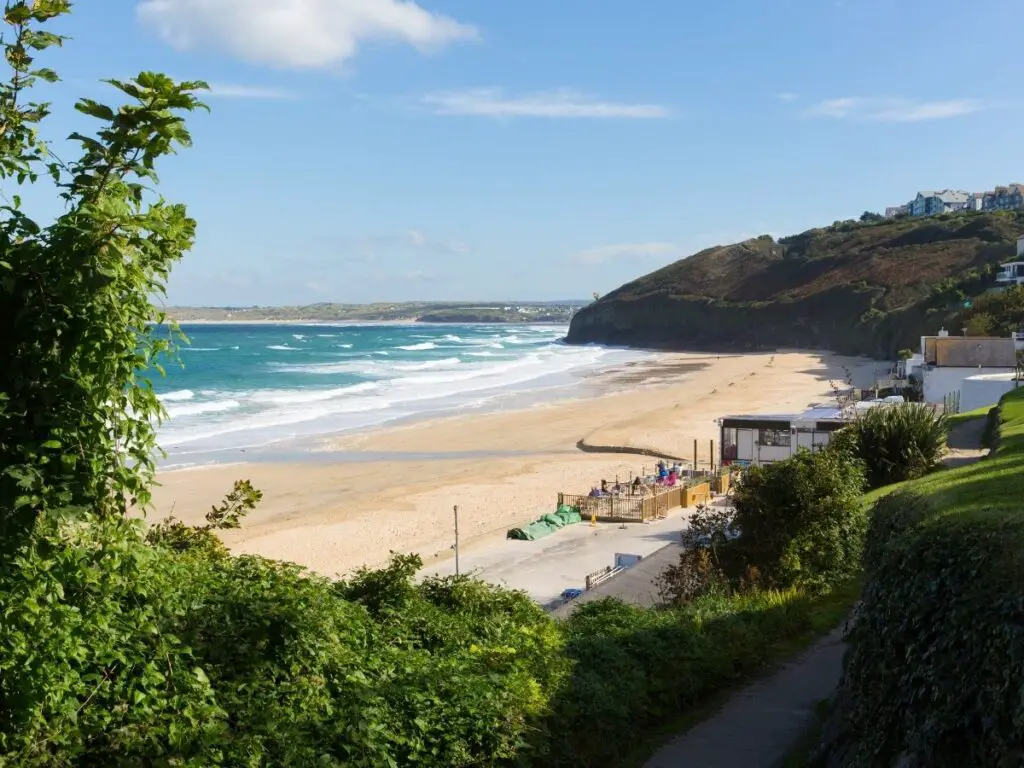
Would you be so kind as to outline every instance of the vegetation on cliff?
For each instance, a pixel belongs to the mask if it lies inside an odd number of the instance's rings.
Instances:
[[[1024,389],[1005,395],[996,413],[992,455],[982,461],[876,491],[864,556],[865,582],[862,601],[851,629],[843,685],[825,731],[825,745],[813,765],[852,768],[886,765],[951,767],[1020,765],[1024,730],[1024,667],[1021,663],[1024,577],[1024,518],[1019,511],[1024,485]]]
[[[788,347],[816,348],[891,359],[900,348],[916,348],[919,335],[936,332],[942,324],[955,322],[967,298],[977,296],[994,284],[993,277],[999,263],[1013,259],[1016,239],[1024,230],[1024,212],[977,213],[968,212],[931,217],[839,222],[776,241],[768,236],[708,249],[624,285],[575,314],[567,339],[574,344],[592,342],[659,348],[692,349],[750,349]]]

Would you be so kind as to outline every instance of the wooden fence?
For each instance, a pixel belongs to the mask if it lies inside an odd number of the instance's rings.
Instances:
[[[646,522],[667,517],[669,511],[681,507],[691,507],[711,501],[712,493],[725,494],[729,492],[731,475],[727,472],[712,474],[700,473],[687,480],[685,485],[668,488],[657,487],[653,495],[643,496],[596,496],[558,493],[558,505],[566,505],[578,508],[585,522],[593,518],[602,522]]]

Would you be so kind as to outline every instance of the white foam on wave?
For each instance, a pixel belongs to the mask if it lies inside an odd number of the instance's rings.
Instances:
[[[335,345],[341,348],[350,349],[354,346],[350,343],[343,343],[341,344]]]
[[[388,367],[394,371],[411,371],[426,370],[450,367],[461,364],[462,361],[456,357],[452,357],[439,360],[427,361],[421,363],[401,364],[394,364]]]
[[[302,340],[306,338],[305,335],[301,334],[292,334],[292,337],[297,340]]]
[[[220,348],[212,348],[198,347],[184,346],[180,348],[185,351],[194,352],[215,352],[220,351]]]
[[[250,402],[255,403],[277,405],[286,405],[321,402],[361,393],[369,392],[377,388],[377,382],[365,382],[359,384],[343,387],[324,390],[260,390],[252,393],[249,398]]]
[[[437,345],[433,342],[425,342],[411,345],[400,346],[397,348],[406,351],[423,351],[436,349]]]
[[[203,401],[180,406],[161,430],[161,444],[175,455],[197,451],[220,451],[379,425],[401,417],[430,415],[461,408],[476,408],[514,392],[569,388],[582,372],[606,361],[608,356],[634,355],[601,347],[567,347],[546,327],[544,333],[473,336],[460,336],[463,344],[477,349],[459,351],[459,356],[433,360],[379,349],[358,358],[334,362],[283,365],[270,363],[270,367],[282,373],[327,373],[356,377],[356,382],[343,385],[237,391],[202,390]],[[439,348],[432,342],[408,346],[410,352]],[[513,344],[520,339],[532,339],[530,348]],[[501,341],[509,341],[516,348],[506,351]]]
[[[298,347],[292,347],[285,345],[268,345],[266,349],[278,351],[300,351],[306,348]]]
[[[195,393],[192,390],[186,389],[177,390],[159,395],[158,396],[161,401],[170,402],[189,400],[193,398]]]
[[[166,410],[170,419],[206,414],[221,413],[234,410],[242,406],[239,401],[232,399],[226,400],[217,400],[210,402],[195,403],[181,406],[169,406]]]

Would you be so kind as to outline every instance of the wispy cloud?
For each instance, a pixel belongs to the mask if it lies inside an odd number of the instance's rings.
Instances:
[[[370,40],[403,43],[425,52],[433,51],[455,42],[479,39],[476,27],[427,10],[411,0],[142,0],[137,5],[138,18],[172,46],[182,50],[205,48],[221,50],[245,60],[277,66],[300,68],[322,68],[339,64],[355,56],[361,44]]]
[[[411,229],[406,232],[405,240],[406,244],[417,250],[458,255],[463,255],[471,252],[471,246],[459,240],[440,240],[431,237],[421,230]]]
[[[517,96],[506,95],[499,88],[477,88],[464,90],[433,93],[422,97],[421,103],[436,114],[479,116],[502,118],[523,117],[559,118],[618,119],[662,119],[672,116],[672,111],[664,105],[643,103],[631,103],[608,101],[569,89],[563,89],[525,94]]]
[[[809,116],[836,119],[850,119],[880,122],[917,122],[948,119],[976,113],[986,108],[984,103],[975,99],[956,99],[927,101],[902,98],[879,98],[846,97],[823,100],[806,111]]]
[[[676,244],[663,242],[650,242],[646,243],[616,244],[597,247],[584,250],[574,254],[572,260],[577,263],[592,265],[603,264],[624,258],[667,258],[676,256],[680,254],[680,249]]]
[[[299,94],[283,89],[271,87],[216,83],[211,83],[209,92],[205,96],[212,98],[274,100],[290,100],[299,99]]]
[[[800,95],[794,92],[781,92],[776,94],[776,99],[783,102],[792,102],[797,101],[800,97]]]

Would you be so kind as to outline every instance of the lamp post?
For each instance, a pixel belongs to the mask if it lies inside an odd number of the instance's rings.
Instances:
[[[458,517],[458,513],[459,509],[458,505],[454,505],[454,524],[455,542],[454,546],[455,552],[455,574],[456,576],[460,575],[459,552],[459,540]]]

